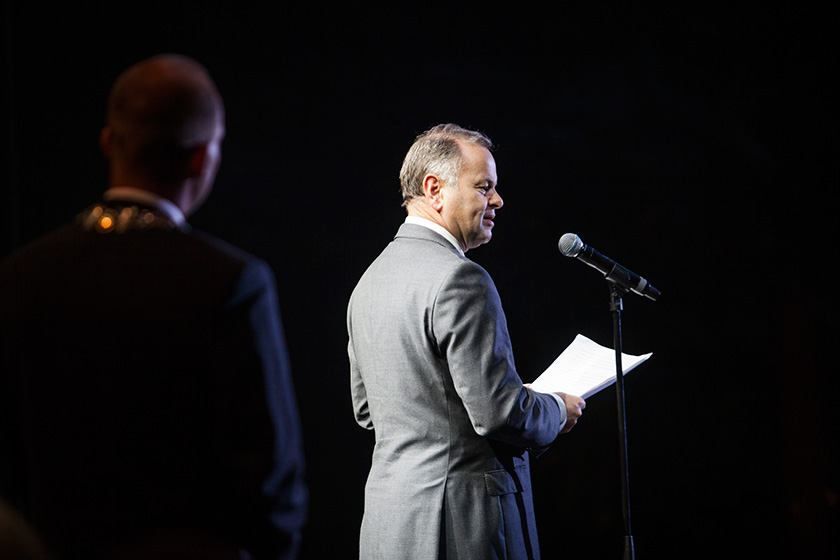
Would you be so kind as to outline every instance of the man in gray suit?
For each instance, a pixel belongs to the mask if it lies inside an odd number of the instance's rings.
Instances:
[[[451,124],[434,127],[417,138],[404,159],[400,177],[408,216],[396,236],[362,276],[350,300],[347,316],[352,397],[356,420],[362,427],[375,430],[376,441],[365,496],[365,511],[361,526],[360,553],[361,559],[538,559],[539,551],[530,483],[529,452],[542,452],[559,434],[570,430],[583,411],[584,400],[570,395],[536,393],[523,384],[515,368],[506,321],[495,285],[484,269],[465,257],[464,252],[490,241],[496,211],[504,204],[496,189],[497,175],[490,141],[483,135]]]

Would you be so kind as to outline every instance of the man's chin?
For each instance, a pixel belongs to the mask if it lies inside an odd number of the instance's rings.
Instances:
[[[492,233],[488,231],[481,236],[476,238],[468,245],[468,249],[475,248],[485,244],[489,243],[492,237]]]

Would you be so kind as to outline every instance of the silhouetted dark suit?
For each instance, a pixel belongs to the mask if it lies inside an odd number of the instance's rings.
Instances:
[[[111,202],[86,211],[78,221],[30,244],[0,265],[0,333],[3,347],[0,375],[0,489],[29,519],[52,549],[73,558],[93,558],[117,549],[165,549],[171,541],[201,542],[217,551],[247,549],[257,558],[285,557],[295,551],[305,516],[306,495],[299,421],[277,305],[273,274],[267,264],[211,236],[179,227],[147,208]],[[111,223],[101,217],[110,212]]]

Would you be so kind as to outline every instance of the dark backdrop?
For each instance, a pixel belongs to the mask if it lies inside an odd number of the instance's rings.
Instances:
[[[577,232],[584,241],[649,279],[664,295],[655,303],[630,295],[624,300],[624,349],[630,353],[654,352],[653,358],[627,377],[626,390],[633,530],[638,559],[723,555],[777,558],[834,558],[838,551],[838,384],[829,359],[834,349],[833,293],[836,226],[832,226],[837,147],[828,16],[805,5],[778,7],[749,2],[657,9],[620,3],[498,8],[327,6],[291,9],[246,2],[230,5],[142,4],[116,9],[111,2],[56,8],[28,2],[6,2],[4,15],[3,106],[3,253],[70,218],[105,187],[105,166],[96,146],[108,88],[119,71],[140,59],[163,51],[191,54],[210,68],[226,101],[228,134],[215,192],[192,222],[266,259],[276,272],[305,431],[312,504],[304,557],[354,558],[373,436],[354,425],[350,406],[344,316],[347,299],[358,277],[393,235],[403,217],[397,176],[401,160],[416,133],[442,121],[482,130],[496,141],[501,193],[505,200],[491,244],[468,253],[493,275],[504,302],[521,376],[532,381],[579,332],[609,346],[612,333],[606,284],[595,271],[559,254],[556,241],[565,232]],[[615,394],[611,388],[590,398],[582,422],[533,465],[543,558],[619,558],[623,533]]]

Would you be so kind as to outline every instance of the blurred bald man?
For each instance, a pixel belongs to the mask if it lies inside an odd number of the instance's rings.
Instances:
[[[296,558],[307,502],[299,418],[278,307],[273,273],[265,262],[189,226],[187,219],[210,193],[221,158],[225,126],[223,101],[211,77],[199,63],[181,55],[160,55],[125,70],[112,87],[100,143],[110,165],[109,187],[101,200],[80,213],[72,223],[29,244],[0,264],[0,491],[31,523],[59,558]]]

